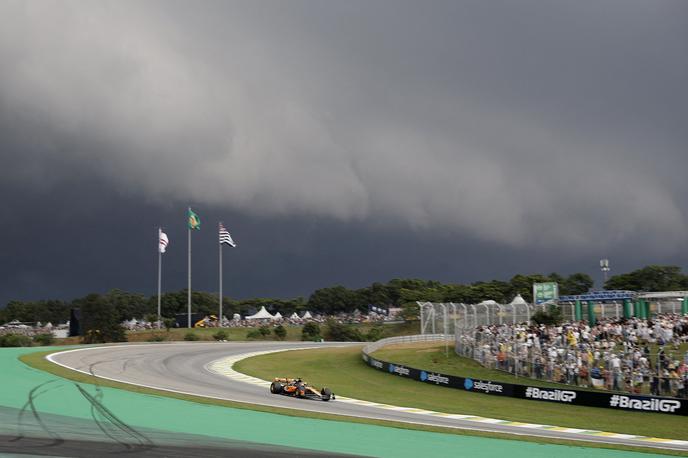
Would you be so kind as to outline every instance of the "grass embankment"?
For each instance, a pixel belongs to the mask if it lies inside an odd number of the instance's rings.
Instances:
[[[126,331],[128,342],[175,341],[184,341],[186,335],[190,332],[197,336],[199,341],[215,341],[214,335],[221,329],[228,334],[227,340],[232,341],[262,340],[273,341],[277,340],[274,332],[264,338],[254,339],[248,339],[248,333],[258,328],[234,327],[227,327],[223,328],[177,328],[157,330]],[[381,331],[381,338],[404,335],[411,335],[418,334],[418,322],[396,323],[378,325]],[[301,341],[303,325],[284,325],[287,334],[284,341]],[[53,345],[72,345],[81,343],[81,337],[70,337],[61,339],[55,339]],[[362,323],[349,325],[364,335],[368,334],[376,325],[369,323]],[[321,325],[321,332],[325,332],[327,326]]]
[[[373,356],[380,360],[402,364],[414,368],[451,375],[501,382],[563,389],[569,386],[561,384],[515,376],[502,371],[485,368],[473,359],[460,357],[455,354],[451,343],[447,353],[444,346],[439,346],[435,343],[427,343],[423,344],[408,344],[392,345],[376,351]],[[573,387],[577,389],[585,390],[585,387]],[[595,391],[592,387],[589,391]]]
[[[129,384],[100,379],[61,367],[50,362],[45,359],[47,355],[56,352],[52,351],[39,351],[21,356],[20,360],[29,366],[75,382],[127,390],[145,395],[163,396],[187,401],[226,407],[244,409],[291,416],[337,421],[344,421],[404,429],[503,439],[581,447],[583,443],[579,441],[572,441],[487,432],[437,427],[354,417],[272,407],[211,399],[152,389]],[[632,447],[620,445],[597,443],[584,443],[585,447],[594,448],[622,450],[677,456],[688,456],[688,453],[671,450],[665,450],[643,447]],[[289,360],[301,359],[306,352],[294,351],[280,353],[275,355],[287,356]],[[346,365],[353,363],[360,356],[360,348],[355,347],[352,354],[346,355]],[[322,355],[323,350],[315,351],[330,362],[332,357],[337,358],[342,349],[336,349],[335,353],[329,356]],[[375,375],[386,376],[364,366],[365,370]],[[256,362],[261,363],[260,358],[251,358],[251,365]],[[339,380],[331,385],[337,387],[344,386]],[[347,379],[346,375],[339,374],[342,380]],[[331,372],[332,366],[324,369]],[[318,376],[310,380],[319,380]],[[408,391],[413,392],[413,387]],[[388,376],[394,380],[394,376]],[[271,372],[271,368],[266,371]]]
[[[575,406],[498,397],[425,384],[379,371],[369,367],[361,360],[360,348],[347,348],[299,351],[260,356],[241,361],[234,366],[238,371],[264,379],[270,379],[275,376],[299,376],[316,385],[328,385],[339,395],[401,406],[415,407],[442,412],[466,414],[525,422],[640,435],[688,440],[688,419],[681,417],[650,413],[623,412],[607,409]],[[376,358],[400,362],[404,358],[413,367],[447,372],[446,368],[453,363],[447,360],[459,357],[450,353],[450,359],[444,355],[444,346],[439,346],[435,343],[430,346],[391,348],[374,353]],[[467,361],[466,366],[472,368],[470,376],[494,380],[493,375]]]
[[[569,388],[586,391],[599,392],[600,390],[589,387],[569,385],[522,377],[517,377],[507,372],[485,368],[473,359],[459,357],[454,353],[452,344],[450,344],[446,355],[444,346],[439,346],[435,343],[427,344],[397,345],[385,347],[374,353],[375,358],[385,361],[399,363],[411,367],[446,374],[509,383],[564,389]],[[676,350],[665,347],[667,356],[672,360],[683,359],[683,355],[688,349],[688,344],[683,344]],[[651,351],[657,352],[660,348],[656,346]],[[650,394],[648,389],[644,394]]]

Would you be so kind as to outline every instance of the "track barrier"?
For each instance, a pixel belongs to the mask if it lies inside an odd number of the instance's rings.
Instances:
[[[424,334],[426,335],[394,337],[377,341],[365,346],[362,351],[362,358],[367,365],[390,374],[426,383],[472,392],[544,402],[553,402],[563,404],[607,408],[629,411],[650,412],[688,416],[688,401],[674,398],[634,395],[609,392],[598,392],[561,388],[548,388],[515,384],[455,376],[409,367],[405,365],[381,360],[371,357],[372,353],[388,345],[408,343],[441,342],[452,339],[453,336],[441,334]]]

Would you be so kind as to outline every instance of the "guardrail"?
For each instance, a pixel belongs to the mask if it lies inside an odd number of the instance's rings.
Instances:
[[[394,375],[426,383],[490,395],[504,396],[537,401],[552,402],[564,404],[609,408],[629,411],[652,412],[688,416],[688,401],[680,399],[661,397],[630,395],[606,392],[596,392],[567,389],[555,389],[475,379],[443,374],[421,369],[412,368],[401,364],[379,360],[369,355],[375,351],[392,344],[443,341],[451,336],[440,334],[428,335],[406,336],[388,338],[366,345],[362,351],[362,358],[369,366]]]
[[[362,352],[369,355],[371,353],[378,350],[384,346],[402,343],[416,343],[421,342],[444,341],[448,340],[453,342],[454,338],[453,335],[447,334],[421,334],[423,335],[402,336],[392,337],[383,339],[370,343],[363,348]]]

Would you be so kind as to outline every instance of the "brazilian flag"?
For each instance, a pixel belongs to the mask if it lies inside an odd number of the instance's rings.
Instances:
[[[188,228],[191,229],[200,230],[201,221],[197,214],[195,214],[189,207],[188,212]]]

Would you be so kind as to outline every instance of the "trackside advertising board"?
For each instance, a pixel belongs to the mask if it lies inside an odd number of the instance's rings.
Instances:
[[[630,411],[663,413],[677,415],[688,415],[688,400],[682,399],[597,392],[578,390],[565,388],[559,389],[537,387],[460,377],[412,368],[407,366],[375,359],[364,353],[361,358],[370,366],[394,375],[426,383],[491,395],[504,396],[545,402],[616,409]]]

